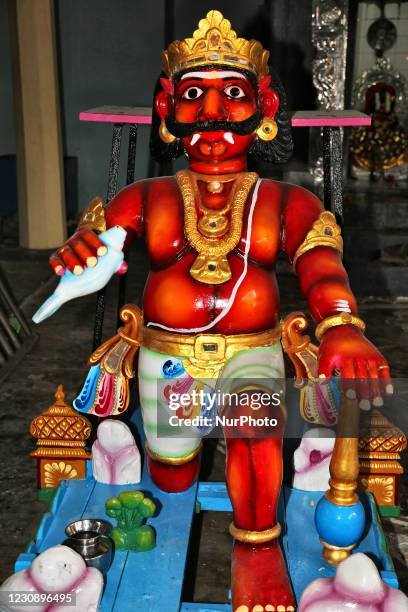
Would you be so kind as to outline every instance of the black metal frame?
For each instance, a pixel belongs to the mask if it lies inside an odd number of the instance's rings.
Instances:
[[[334,213],[340,225],[343,223],[343,167],[342,136],[340,127],[323,127],[323,144],[324,196],[324,207]]]
[[[111,153],[108,177],[107,202],[113,199],[117,192],[118,188],[118,181],[123,128],[129,125],[128,155],[127,162],[126,185],[130,184],[134,181],[138,127],[137,124],[114,123],[113,128],[113,132]],[[102,343],[103,326],[106,300],[106,287],[97,293],[93,341],[93,351]],[[118,303],[118,313],[126,298],[126,275],[120,276]],[[127,254],[125,254],[125,259],[127,262]]]

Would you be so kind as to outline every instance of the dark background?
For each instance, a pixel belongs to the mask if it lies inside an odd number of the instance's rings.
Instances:
[[[239,35],[260,40],[271,52],[271,63],[280,75],[287,92],[289,110],[313,109],[315,97],[311,74],[313,51],[311,40],[311,24],[312,0],[268,0],[262,1],[213,0],[194,2],[190,0],[55,0],[64,146],[64,156],[72,158],[66,171],[70,176],[71,195],[67,198],[70,212],[77,207],[81,210],[96,193],[105,196],[111,137],[111,127],[106,125],[78,122],[79,111],[102,105],[126,105],[151,106],[153,89],[161,67],[160,53],[172,40],[191,36],[199,21],[210,9],[217,8],[228,18]],[[0,78],[0,156],[16,154],[7,0],[0,0],[0,55],[2,59]],[[148,150],[149,127],[140,127],[137,154],[136,179],[146,177],[152,170]],[[307,160],[307,130],[297,130],[294,165],[304,165]],[[10,162],[0,158],[0,174],[4,188],[15,180],[10,172]]]

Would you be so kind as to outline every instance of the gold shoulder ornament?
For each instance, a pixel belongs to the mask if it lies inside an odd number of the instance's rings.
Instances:
[[[90,229],[99,232],[107,231],[106,230],[105,209],[104,208],[103,200],[98,196],[91,200],[89,204],[84,210],[79,221],[77,229]]]
[[[334,214],[329,211],[323,211],[318,218],[313,224],[312,228],[307,234],[304,240],[295,253],[293,260],[293,267],[294,269],[299,258],[308,251],[317,247],[330,247],[336,250],[342,255],[343,251],[343,241],[341,235],[341,230],[336,221]]]

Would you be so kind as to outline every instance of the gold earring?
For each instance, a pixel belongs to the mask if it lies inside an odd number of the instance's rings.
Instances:
[[[161,139],[164,143],[169,144],[173,143],[176,139],[174,135],[170,133],[165,124],[164,120],[162,120],[159,129],[159,135]]]
[[[255,132],[258,137],[262,140],[267,141],[272,141],[276,136],[278,131],[278,127],[276,122],[272,119],[268,118],[264,118],[258,127]]]

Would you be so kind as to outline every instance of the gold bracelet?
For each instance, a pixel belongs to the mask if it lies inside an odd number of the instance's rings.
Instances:
[[[358,317],[346,312],[342,312],[342,313],[331,316],[324,319],[317,326],[315,331],[315,335],[318,341],[320,341],[325,332],[329,329],[333,327],[344,325],[352,325],[358,328],[364,332],[366,326],[364,322]]]
[[[95,197],[84,210],[79,221],[77,229],[90,229],[98,232],[102,232],[106,231],[105,208],[104,210],[103,200],[99,197]]]

